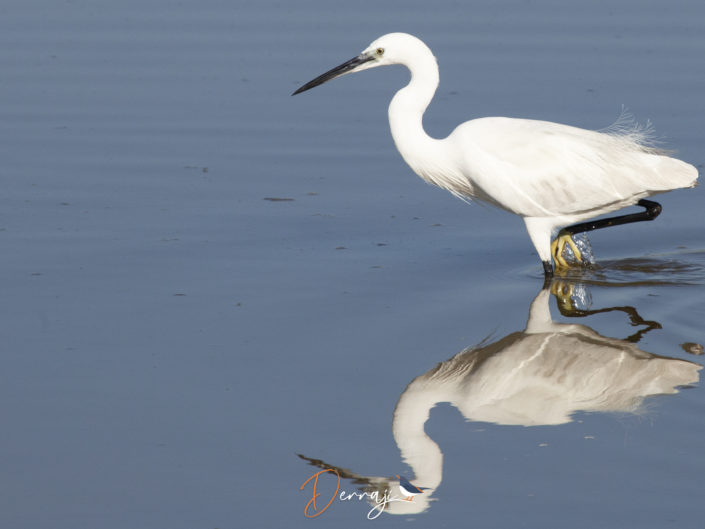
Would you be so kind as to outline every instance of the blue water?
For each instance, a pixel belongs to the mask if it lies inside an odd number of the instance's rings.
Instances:
[[[543,119],[598,129],[613,123],[625,105],[641,121],[651,120],[665,145],[702,170],[705,8],[697,2],[509,2],[365,3],[155,0],[150,2],[5,2],[0,8],[0,241],[2,245],[2,323],[0,527],[106,528],[357,527],[361,524],[498,527],[701,528],[705,394],[700,383],[705,310],[704,187],[659,196],[664,211],[657,220],[590,234],[597,265],[542,293],[542,269],[519,218],[478,204],[466,204],[418,180],[395,151],[386,120],[386,105],[408,74],[397,67],[347,77],[291,99],[291,92],[320,73],[354,56],[382,33],[404,30],[424,38],[440,61],[441,86],[424,122],[430,134],[441,138],[463,120],[492,114]],[[397,490],[397,473],[432,489],[412,502],[395,502],[370,522],[368,501],[336,499],[316,520],[303,516],[312,489],[299,486],[324,466],[341,472],[341,491]],[[422,395],[419,406],[402,407],[438,365],[452,373]],[[321,481],[321,499],[335,490],[330,471]]]

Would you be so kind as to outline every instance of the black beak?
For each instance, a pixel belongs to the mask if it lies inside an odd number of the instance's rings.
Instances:
[[[373,55],[362,54],[328,71],[307,83],[295,91],[292,96],[301,93],[324,83],[328,81],[341,76],[352,71],[359,66],[374,59]]]

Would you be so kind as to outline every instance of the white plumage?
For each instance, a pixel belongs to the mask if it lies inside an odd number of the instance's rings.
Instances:
[[[593,131],[545,121],[496,117],[475,119],[461,124],[445,139],[434,139],[427,135],[422,124],[423,114],[434,95],[439,81],[437,62],[430,49],[418,38],[405,33],[391,33],[378,38],[357,57],[307,83],[294,93],[299,93],[344,74],[384,65],[401,64],[411,71],[411,82],[395,94],[389,107],[390,128],[397,148],[408,165],[424,180],[441,187],[464,199],[478,199],[523,217],[532,240],[548,274],[551,269],[551,237],[557,228],[592,218],[637,203],[640,199],[669,190],[694,186],[698,175],[696,168],[650,146],[645,131],[636,126],[621,125],[602,131]]]

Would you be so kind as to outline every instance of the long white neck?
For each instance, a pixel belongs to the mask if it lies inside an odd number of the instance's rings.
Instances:
[[[439,83],[439,73],[436,61],[429,49],[414,56],[414,60],[404,63],[411,71],[411,79],[408,85],[397,92],[391,102],[388,110],[391,132],[396,146],[403,158],[416,174],[426,181],[443,188],[458,196],[465,198],[473,196],[474,192],[471,182],[462,174],[457,171],[457,164],[453,162],[454,151],[449,150],[449,141],[431,138],[423,128],[423,115],[434,95]]]
[[[406,64],[411,73],[411,79],[408,85],[397,92],[393,98],[388,109],[391,132],[397,148],[406,162],[422,177],[429,154],[439,148],[438,141],[430,137],[423,128],[423,114],[433,98],[439,82],[439,72],[435,58],[429,51],[414,57],[413,64]]]

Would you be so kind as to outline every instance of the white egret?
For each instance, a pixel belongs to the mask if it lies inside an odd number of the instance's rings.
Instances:
[[[523,217],[530,237],[542,262],[547,278],[553,274],[552,257],[559,269],[568,266],[562,254],[567,243],[580,262],[581,256],[572,239],[573,234],[614,225],[653,219],[661,212],[661,205],[644,197],[675,189],[695,186],[698,173],[696,168],[648,145],[646,134],[638,127],[616,127],[599,132],[545,121],[499,117],[479,118],[463,123],[444,139],[431,138],[423,129],[422,117],[439,84],[439,73],[436,60],[430,49],[418,38],[404,33],[390,33],[375,40],[358,56],[319,76],[295,91],[295,95],[345,74],[380,66],[399,64],[406,66],[411,72],[410,83],[396,93],[389,106],[390,127],[395,144],[407,164],[424,180],[441,187],[464,199],[478,199]],[[586,220],[635,204],[646,208],[643,212],[587,222]],[[553,232],[564,225],[556,240],[552,243]]]

